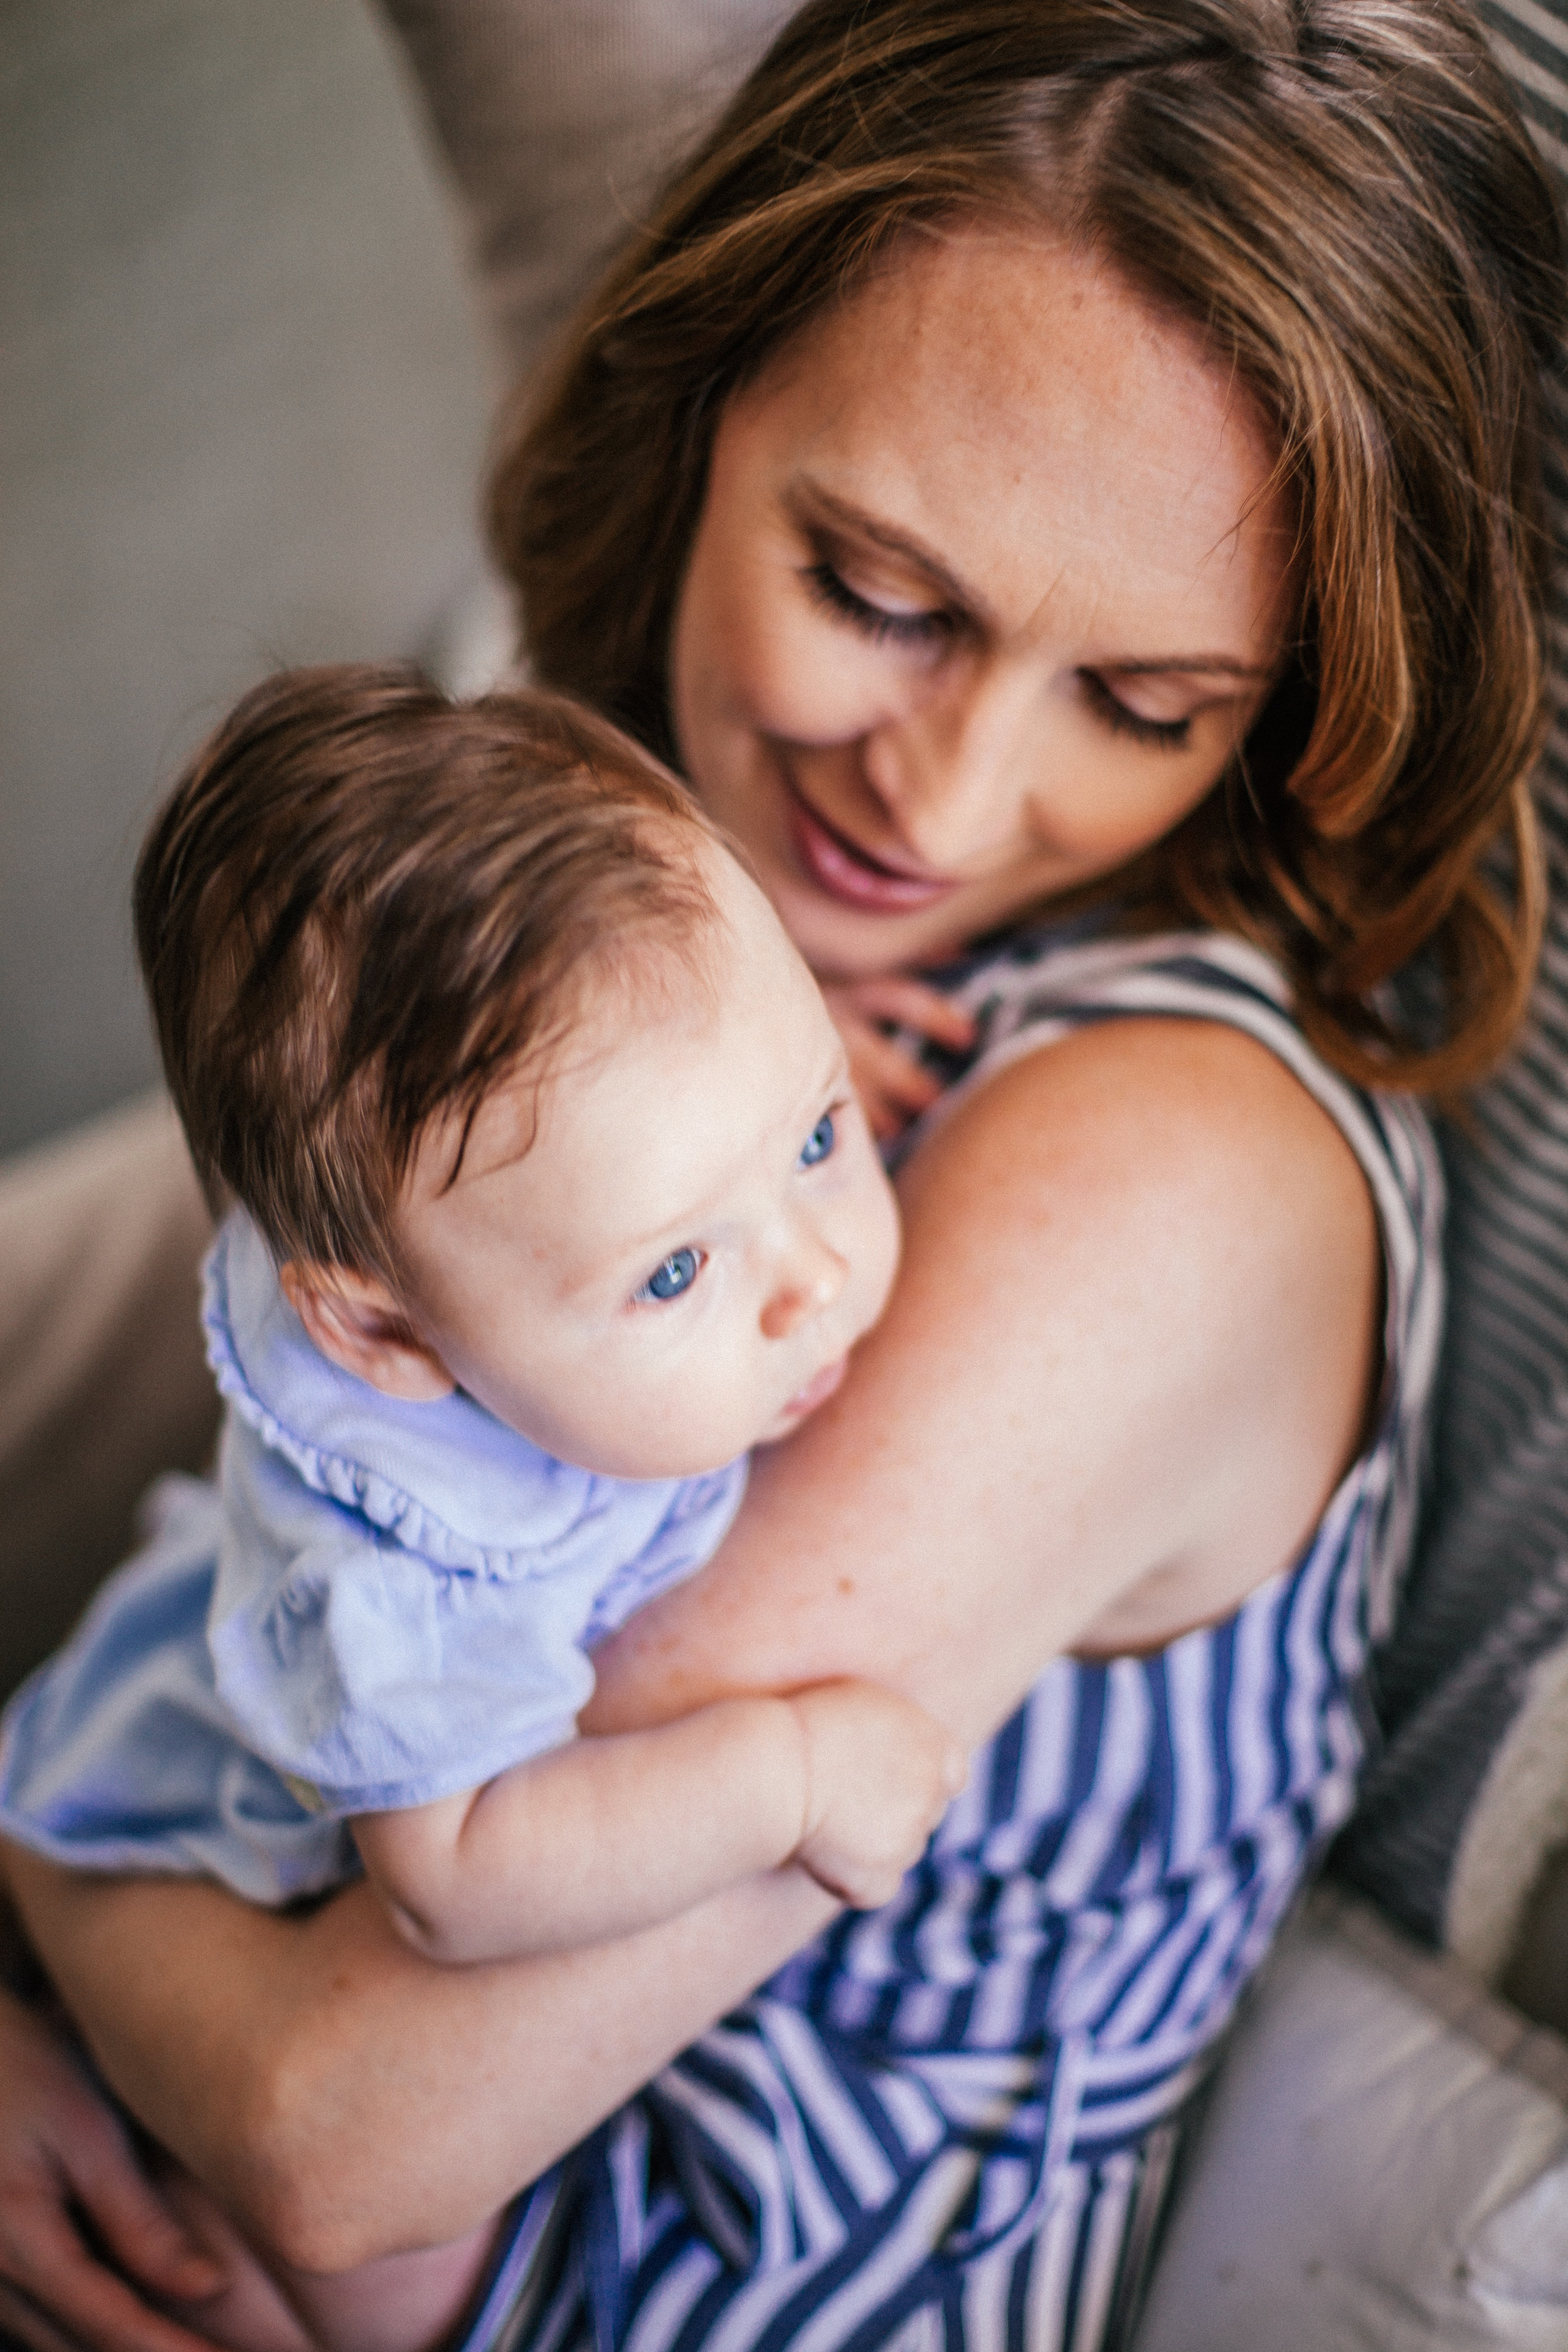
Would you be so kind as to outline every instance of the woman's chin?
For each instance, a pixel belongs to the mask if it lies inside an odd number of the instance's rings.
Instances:
[[[790,936],[818,979],[848,982],[880,976],[890,971],[936,963],[959,950],[968,936],[960,908],[950,898],[942,907],[910,909],[849,904],[792,865],[761,871],[759,879]]]

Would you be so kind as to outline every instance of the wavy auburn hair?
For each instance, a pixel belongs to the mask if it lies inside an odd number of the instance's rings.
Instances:
[[[1307,1033],[1330,1061],[1356,1079],[1455,1090],[1496,1059],[1523,1007],[1542,926],[1541,865],[1527,782],[1541,736],[1545,541],[1540,515],[1543,369],[1553,362],[1563,306],[1563,246],[1552,194],[1480,36],[1459,0],[812,0],[788,26],[582,313],[539,400],[506,422],[491,498],[493,544],[518,588],[538,674],[587,698],[665,756],[672,750],[665,675],[671,624],[722,405],[826,306],[845,297],[916,226],[990,216],[1033,223],[1100,256],[1164,313],[1191,323],[1258,404],[1299,517],[1302,607],[1289,669],[1233,769],[1192,818],[1105,887],[1133,910],[1239,929],[1283,959]],[[1420,1050],[1391,1026],[1381,982],[1427,945],[1444,973],[1444,1034]],[[1498,835],[1511,834],[1512,889],[1499,897],[1481,869]]]

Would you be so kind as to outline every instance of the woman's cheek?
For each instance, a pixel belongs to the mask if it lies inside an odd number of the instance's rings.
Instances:
[[[760,732],[805,745],[822,747],[858,740],[893,715],[886,653],[808,606],[797,604],[775,615],[773,625],[752,633],[747,653],[752,722]]]
[[[1094,871],[1106,871],[1153,845],[1173,830],[1213,789],[1213,764],[1207,760],[1136,745],[1124,747],[1118,739],[1112,747],[1099,746],[1099,758],[1079,772],[1083,785],[1068,813],[1068,847]]]

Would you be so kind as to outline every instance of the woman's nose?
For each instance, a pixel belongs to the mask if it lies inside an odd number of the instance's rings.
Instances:
[[[1040,753],[1038,731],[1043,720],[1035,678],[1020,666],[977,664],[944,681],[913,708],[888,720],[863,738],[862,757],[866,780],[913,853],[932,869],[942,872],[1013,841],[1020,831],[1029,774]]]
[[[792,1235],[788,1251],[777,1268],[760,1318],[763,1335],[769,1339],[784,1339],[807,1320],[829,1308],[839,1297],[848,1276],[848,1262],[812,1229],[804,1226]]]

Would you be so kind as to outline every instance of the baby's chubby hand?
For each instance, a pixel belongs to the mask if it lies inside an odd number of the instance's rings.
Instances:
[[[974,1024],[972,1016],[928,984],[897,973],[857,982],[823,983],[823,994],[847,1050],[855,1084],[874,1135],[883,1141],[897,1137],[941,1092],[941,1082],[884,1032],[889,1024],[958,1052],[973,1043]]]
[[[864,1681],[846,1680],[811,1687],[789,1696],[802,1733],[805,1782],[802,1835],[792,1857],[825,1888],[857,1908],[871,1908],[892,1898],[905,1872],[919,1856],[933,1827],[967,1777],[967,1757],[953,1736],[920,1707],[885,1688]]]

